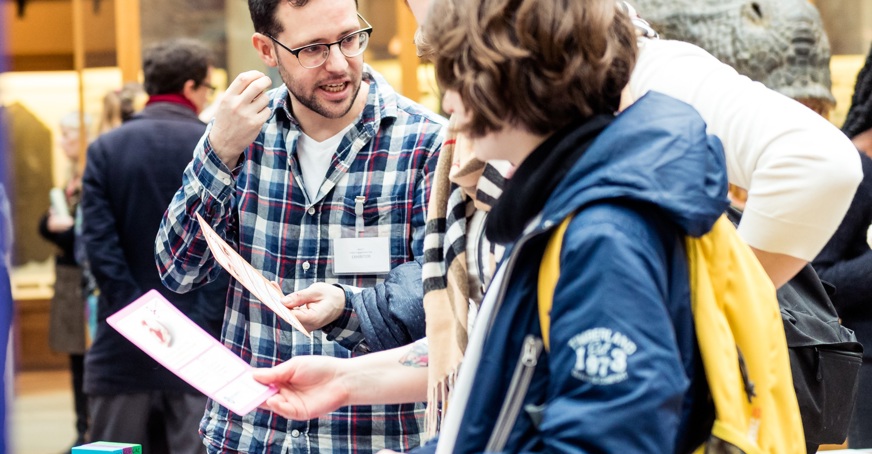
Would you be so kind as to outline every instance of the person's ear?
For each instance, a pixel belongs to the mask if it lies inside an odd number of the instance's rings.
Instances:
[[[200,88],[198,84],[193,80],[189,79],[184,83],[182,93],[188,100],[193,100],[195,91]]]
[[[267,66],[272,67],[278,66],[278,62],[275,53],[275,48],[270,38],[260,33],[254,33],[252,37],[252,43],[260,58]]]

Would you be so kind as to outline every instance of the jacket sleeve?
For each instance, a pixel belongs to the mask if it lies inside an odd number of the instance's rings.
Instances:
[[[42,216],[38,227],[40,235],[47,240],[59,247],[65,251],[73,249],[75,241],[74,229],[72,227],[62,232],[53,232],[48,229],[48,212]]]
[[[673,452],[680,420],[683,397],[689,383],[683,367],[672,319],[668,310],[670,287],[664,241],[633,214],[603,222],[574,219],[567,231],[561,255],[561,274],[556,287],[551,315],[549,367],[550,376],[547,403],[539,429],[547,451],[586,453]],[[689,299],[684,313],[690,318]],[[587,223],[581,233],[578,226]]]
[[[863,166],[864,177],[848,211],[836,232],[813,263],[822,280],[829,282],[837,288],[831,299],[839,312],[862,309],[862,305],[867,305],[872,291],[872,251],[867,244],[867,232],[872,222],[872,159],[862,155],[861,159]]]
[[[118,232],[118,226],[111,205],[112,188],[110,182],[111,164],[107,162],[106,150],[102,141],[97,140],[88,147],[88,158],[82,182],[83,188],[81,205],[83,222],[81,238],[84,244],[89,263],[90,269],[105,300],[111,302],[113,306],[122,307],[144,293],[133,276],[125,258]]]
[[[208,139],[209,128],[195,149],[193,158],[184,171],[182,185],[174,196],[163,217],[155,241],[155,257],[161,280],[167,288],[179,293],[184,293],[213,280],[221,271],[220,265],[213,259],[199,225],[196,214],[200,214],[222,238],[234,246],[237,240],[237,221],[232,208],[235,203],[235,180],[240,168],[230,170],[214,153]]]
[[[425,336],[425,318],[423,306],[423,288],[421,278],[421,259],[414,261],[405,263],[391,270],[386,280],[372,288],[367,288],[356,292],[346,287],[346,306],[350,308],[336,321],[325,328],[330,340],[335,340],[351,351],[366,352],[386,350],[409,344]],[[356,315],[358,319],[359,333],[348,332],[338,328],[350,325],[344,318]]]

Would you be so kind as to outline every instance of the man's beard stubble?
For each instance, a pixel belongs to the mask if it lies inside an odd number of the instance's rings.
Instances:
[[[303,106],[312,111],[326,118],[332,119],[341,118],[347,114],[353,107],[359,93],[362,83],[361,79],[357,80],[353,90],[352,95],[347,101],[349,105],[340,113],[336,113],[332,111],[318,100],[314,89],[307,97],[305,91],[296,85],[293,80],[283,67],[280,59],[277,66],[281,79],[286,86],[292,98],[291,105],[291,110],[293,113],[293,98]],[[352,79],[352,83],[356,82]]]

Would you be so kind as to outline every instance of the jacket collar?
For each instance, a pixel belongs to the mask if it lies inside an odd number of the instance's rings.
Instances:
[[[173,117],[199,121],[202,122],[194,111],[187,107],[182,105],[168,102],[155,102],[148,105],[141,111],[134,115],[131,119],[132,120],[144,118],[158,118]]]
[[[523,161],[509,180],[501,197],[492,209],[486,225],[486,234],[489,240],[498,243],[508,243],[518,238],[530,220],[540,212],[555,189],[596,138],[613,119],[612,115],[598,115],[579,122],[574,122],[562,128],[550,136]]]
[[[560,182],[542,210],[541,219],[528,227],[527,232],[549,229],[571,213],[587,205],[607,200],[617,200],[654,206],[690,236],[699,236],[707,232],[728,206],[726,165],[721,143],[716,137],[707,135],[705,123],[693,107],[683,102],[657,92],[650,92],[618,116],[595,140]]]

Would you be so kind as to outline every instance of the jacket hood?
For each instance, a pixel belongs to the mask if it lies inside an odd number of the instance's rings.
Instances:
[[[706,134],[706,124],[695,110],[689,105],[663,94],[650,92],[622,113],[600,134],[557,187],[542,211],[543,227],[553,225],[583,206],[606,200],[623,200],[657,206],[690,236],[700,236],[707,233],[728,206],[727,191],[728,185],[723,150],[719,139]]]

